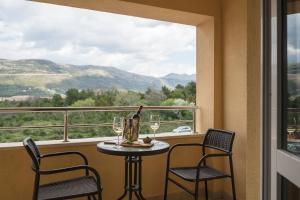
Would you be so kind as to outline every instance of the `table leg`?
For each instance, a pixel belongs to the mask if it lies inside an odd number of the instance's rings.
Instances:
[[[129,159],[127,155],[125,158],[125,179],[124,188],[124,192],[121,197],[118,198],[118,200],[120,200],[124,198],[127,194],[127,189],[128,175],[128,159]]]
[[[134,185],[137,186],[137,179],[138,174],[137,170],[138,172],[137,166],[138,160],[135,161],[137,162],[134,162]],[[139,195],[137,191],[134,192],[136,197],[139,199],[138,195],[139,197]],[[137,157],[134,158],[137,159],[139,158]]]
[[[132,183],[132,166],[133,161],[132,159],[134,158],[130,156],[129,159],[129,191],[128,189],[129,195],[129,200],[132,200],[133,184]]]
[[[139,170],[139,176],[138,174],[139,179],[138,184],[139,184],[139,188],[138,192],[140,197],[140,199],[145,200],[145,199],[142,194],[142,186],[141,188],[142,180],[142,159],[140,155],[138,159],[139,159],[139,164],[138,168],[139,166],[138,172]]]
[[[124,199],[126,196],[128,192],[129,194],[129,200],[132,200],[133,192],[134,194],[138,200],[145,200],[145,199],[142,194],[142,189],[141,185],[142,181],[142,161],[141,156],[126,156],[125,159],[125,175],[124,192],[123,194],[118,200]]]

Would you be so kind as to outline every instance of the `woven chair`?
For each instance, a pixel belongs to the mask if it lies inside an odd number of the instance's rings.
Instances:
[[[216,129],[209,129],[206,134],[206,135],[202,144],[195,143],[191,144],[177,144],[173,146],[168,153],[166,174],[165,181],[165,185],[164,200],[167,200],[168,184],[169,181],[173,183],[179,187],[193,196],[195,200],[197,200],[199,195],[198,188],[199,182],[202,181],[205,183],[205,196],[206,200],[208,200],[208,192],[207,183],[209,180],[227,178],[231,178],[232,190],[232,195],[234,200],[236,199],[234,178],[234,174],[232,160],[232,147],[234,139],[235,133],[228,131]],[[170,160],[173,150],[179,147],[188,147],[190,146],[194,146],[202,148],[202,156],[199,161],[197,166],[187,167],[180,167],[170,168]],[[210,166],[206,163],[207,159],[217,158],[215,157],[227,157],[229,162],[230,170],[229,174],[218,170]],[[169,173],[173,174],[180,178],[190,182],[194,182],[195,186],[194,191],[191,191],[173,179],[169,177]],[[218,150],[218,153],[206,153],[206,149],[211,149]]]
[[[33,162],[32,169],[35,173],[35,179],[33,196],[33,200],[55,200],[70,199],[80,197],[87,197],[87,199],[97,199],[102,200],[102,190],[101,186],[100,177],[97,171],[93,168],[88,165],[88,160],[84,155],[79,152],[63,152],[47,154],[40,154],[40,152],[34,141],[30,138],[26,138],[23,142],[23,144],[31,158]],[[40,167],[41,162],[44,158],[61,156],[65,156],[66,155],[76,155],[81,157],[84,161],[84,165],[80,165],[63,168],[54,169],[48,170],[41,170]],[[40,179],[41,175],[49,175],[56,174],[73,171],[77,171],[79,170],[84,170],[85,174],[82,176],[66,180],[40,185]],[[92,176],[90,175],[90,171],[94,175]]]

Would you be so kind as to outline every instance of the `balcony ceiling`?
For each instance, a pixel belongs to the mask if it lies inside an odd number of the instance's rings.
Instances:
[[[107,12],[127,15],[147,18],[166,21],[184,24],[192,25],[196,26],[209,18],[208,16],[190,12],[181,11],[174,9],[179,6],[177,1],[174,5],[168,1],[152,1],[154,2],[148,0],[144,1],[132,0],[97,0],[99,1],[91,0],[75,0],[71,1],[67,0],[33,0],[33,1],[67,6]],[[160,6],[156,6],[157,3]],[[166,9],[170,7],[172,9]],[[206,1],[204,0],[198,0],[201,1]],[[195,0],[191,0],[192,2]]]

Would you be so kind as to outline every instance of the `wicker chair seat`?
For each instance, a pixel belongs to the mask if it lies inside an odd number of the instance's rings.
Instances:
[[[199,175],[199,179],[197,180],[206,180],[222,178],[228,177],[230,176],[222,172],[208,166],[202,166],[204,167],[200,167]],[[180,167],[176,168],[170,168],[170,172],[176,175],[185,180],[190,181],[196,181],[196,177],[197,169],[196,167]]]
[[[85,177],[80,177],[72,179],[41,185],[39,190],[38,197],[39,200],[50,200],[65,199],[83,196],[86,196],[90,194],[97,194],[98,190],[97,189],[97,183],[94,177],[90,176],[83,176]]]

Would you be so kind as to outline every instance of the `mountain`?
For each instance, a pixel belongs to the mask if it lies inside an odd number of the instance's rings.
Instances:
[[[184,85],[191,81],[195,81],[196,79],[196,75],[194,74],[190,75],[186,74],[179,74],[171,73],[161,78],[162,81],[163,79],[163,84],[164,82],[166,86],[167,85],[173,88],[174,87],[179,84]]]
[[[159,78],[141,75],[129,72],[113,67],[86,65],[68,65],[58,64],[48,60],[31,59],[19,60],[14,60],[0,59],[0,97],[19,96],[25,95],[32,96],[50,96],[56,93],[64,94],[69,88],[100,90],[105,90],[113,88],[121,90],[128,90],[144,92],[149,88],[159,89],[164,85],[173,89],[178,84],[184,85],[189,82],[195,80],[195,75],[179,74],[172,74]]]

